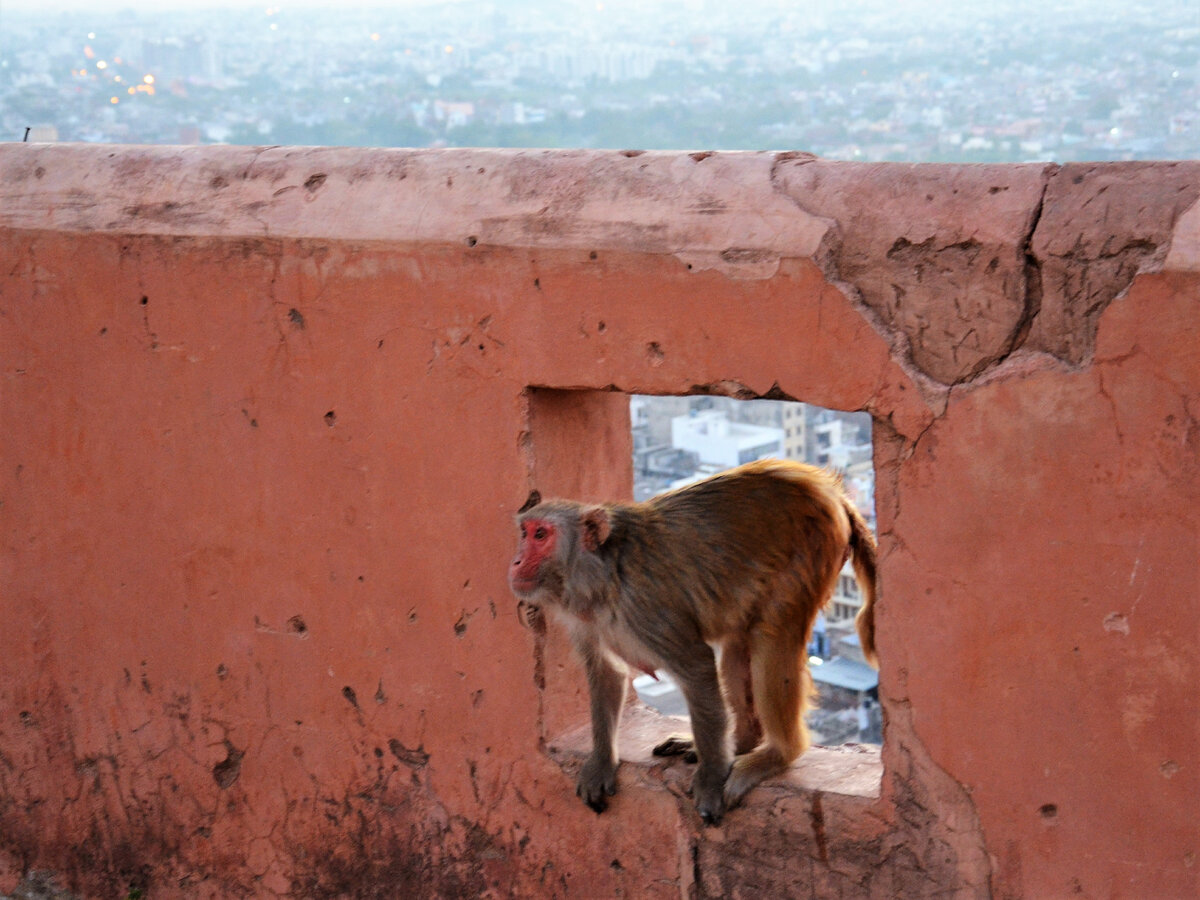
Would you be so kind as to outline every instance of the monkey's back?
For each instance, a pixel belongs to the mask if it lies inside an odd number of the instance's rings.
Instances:
[[[843,563],[851,527],[839,479],[823,469],[778,459],[753,462],[631,507],[630,527],[641,532],[641,540],[624,543],[622,566],[626,573],[641,571],[648,582],[641,587],[649,594],[668,592],[677,596],[659,601],[690,604],[706,641],[749,626],[773,628],[793,627],[799,615],[809,625]],[[640,604],[655,601],[630,595],[625,601]]]

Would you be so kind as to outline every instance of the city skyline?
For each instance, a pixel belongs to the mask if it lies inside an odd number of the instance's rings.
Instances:
[[[221,0],[199,0],[209,8],[130,7],[116,16],[89,5],[87,15],[5,5],[0,12],[0,137],[18,141],[29,127],[35,139],[143,143],[213,143],[417,147],[465,146],[715,150],[803,150],[834,159],[979,162],[1053,162],[1200,157],[1200,8],[1170,0],[1124,6],[1080,0],[1049,17],[1028,15],[1033,5],[1017,0],[956,12],[936,0],[890,5],[873,0],[794,7],[772,0],[748,3],[734,11],[708,0],[640,6],[623,0],[575,3],[570,17],[543,0],[504,4],[468,1],[328,9],[320,4],[241,5],[215,14]]]

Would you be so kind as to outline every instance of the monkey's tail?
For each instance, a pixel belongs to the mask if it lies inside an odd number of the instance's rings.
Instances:
[[[866,522],[856,508],[848,500],[845,504],[851,527],[849,545],[852,556],[852,564],[861,590],[865,601],[856,617],[856,627],[864,656],[872,666],[878,667],[875,640],[876,562],[876,542]]]

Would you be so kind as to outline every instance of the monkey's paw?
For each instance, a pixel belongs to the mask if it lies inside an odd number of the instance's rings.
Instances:
[[[712,826],[719,825],[727,808],[724,790],[725,777],[702,769],[695,774],[691,789],[698,813],[705,825]]]
[[[685,762],[694,764],[699,760],[694,744],[694,740],[688,735],[675,734],[670,736],[665,740],[653,748],[652,753],[656,756],[675,756],[682,755]]]
[[[783,773],[788,767],[790,761],[781,756],[775,749],[768,745],[736,758],[725,784],[724,793],[727,809],[731,809],[738,805],[750,790],[765,779]]]
[[[617,788],[616,774],[617,764],[590,755],[582,768],[577,779],[577,795],[593,810],[598,814],[604,812],[608,806],[608,797],[615,795]]]
[[[523,626],[536,632],[544,631],[545,625],[544,616],[541,608],[524,600],[519,600],[517,610],[519,620]]]

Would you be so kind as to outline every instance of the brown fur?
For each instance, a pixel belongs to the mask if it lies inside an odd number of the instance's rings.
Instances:
[[[523,608],[543,606],[564,621],[585,665],[591,696],[594,748],[580,775],[576,791],[598,813],[616,789],[616,727],[631,670],[667,670],[677,679],[691,714],[694,739],[673,739],[655,748],[657,753],[694,753],[698,764],[692,791],[703,820],[714,824],[758,782],[785,770],[810,744],[804,717],[812,687],[805,654],[815,617],[830,597],[848,553],[866,598],[857,623],[864,654],[874,663],[875,541],[833,474],[804,464],[764,459],[639,504],[588,505],[562,500],[535,501],[517,517],[522,539],[510,569],[510,583]],[[729,744],[729,710],[733,711],[733,758]],[[712,645],[721,648],[719,669]]]

